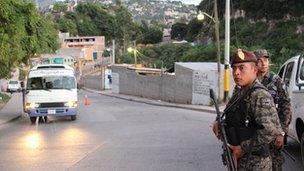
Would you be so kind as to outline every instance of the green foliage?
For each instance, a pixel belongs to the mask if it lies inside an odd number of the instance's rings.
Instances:
[[[158,68],[164,67],[166,68],[170,68],[174,66],[174,62],[207,62],[216,61],[216,54],[215,47],[213,44],[205,46],[203,45],[197,45],[193,46],[189,44],[164,44],[158,46],[143,48],[139,49],[139,53],[138,58],[139,63],[145,64],[147,66],[155,66]],[[122,62],[131,64],[134,63],[134,57],[132,53],[128,53],[124,55],[123,54],[123,58]]]
[[[127,53],[123,54],[120,58],[120,62],[122,63],[133,64],[135,63],[135,61],[133,53]]]
[[[58,29],[62,32],[69,32],[70,34],[75,36],[78,35],[78,32],[76,23],[72,20],[65,17],[61,17],[63,18],[59,18],[57,22],[57,29]]]
[[[153,44],[161,42],[163,33],[162,32],[163,26],[160,24],[154,21],[149,24],[143,22],[141,25],[134,22],[132,16],[130,12],[127,8],[122,5],[120,1],[118,1],[116,6],[107,8],[100,3],[96,2],[96,3],[89,2],[85,3],[79,3],[77,7],[75,12],[65,12],[63,16],[56,20],[56,25],[59,30],[63,32],[69,32],[73,35],[88,36],[105,36],[106,42],[110,42],[114,38],[116,41],[117,49],[121,49],[126,50],[129,46],[133,46],[132,41],[136,41],[136,43]],[[117,53],[118,57],[120,54],[120,50]]]
[[[87,2],[79,3],[76,8],[76,12],[65,12],[63,16],[60,16],[60,18],[55,20],[58,29],[63,32],[69,32],[73,35],[86,36],[105,36],[107,44],[114,39],[116,40],[116,46],[119,51],[116,52],[117,57],[121,55],[120,50],[125,49],[131,45],[131,41],[136,40],[141,34],[139,26],[134,23],[131,15],[127,8],[121,5],[121,1],[117,1],[117,6],[107,8],[102,4],[98,2]],[[153,39],[160,37],[156,35]]]
[[[103,52],[103,57],[110,57],[111,53],[110,50],[105,49]]]
[[[183,62],[216,62],[217,58],[216,57],[216,47],[212,44],[208,45],[199,45],[195,46],[187,51],[183,56],[182,59]]]
[[[244,0],[234,0],[232,4],[232,6],[234,11],[240,10],[244,10],[246,12],[246,16],[247,18],[256,20],[265,18],[267,20],[274,20],[281,19],[288,15],[295,17],[300,17],[303,15],[304,11],[304,1],[300,0]],[[198,5],[198,9],[205,12],[209,14],[213,14],[213,5],[212,1],[203,1]],[[217,0],[219,15],[219,17],[224,18],[225,10],[225,1],[219,0]]]
[[[68,7],[66,3],[62,2],[56,2],[53,7],[53,11],[56,12],[60,12],[58,13],[62,12],[66,12]]]
[[[81,36],[92,36],[99,35],[99,31],[96,25],[92,22],[91,18],[90,18],[86,16],[81,16],[77,22],[78,34]]]
[[[240,19],[235,21],[235,25],[237,32],[231,32],[231,44],[237,47],[244,46],[250,50],[254,50],[260,48],[265,48],[270,52],[271,56],[271,60],[272,64],[271,69],[276,72],[283,63],[288,59],[302,52],[304,47],[303,38],[304,40],[304,33],[297,33],[298,26],[303,25],[304,21],[302,18],[297,18],[299,19],[286,21],[282,20],[279,20],[272,24],[264,22],[251,23],[246,20]],[[269,26],[272,25],[272,27]]]
[[[0,78],[9,77],[12,69],[20,63],[26,63],[30,57],[38,53],[55,51],[59,47],[57,32],[54,28],[53,24],[49,19],[45,17],[40,15],[37,10],[35,4],[31,3],[27,3],[21,0],[2,0],[0,3],[1,8],[0,9],[0,67]]]
[[[0,93],[0,104],[7,103],[9,101],[10,97],[9,95],[2,93]],[[0,107],[1,109],[1,105]]]
[[[231,44],[234,45],[241,45],[243,44],[247,46],[261,45],[267,38],[267,30],[268,26],[267,23],[263,22],[250,23],[249,21],[241,19],[237,19],[239,20],[234,21],[235,32],[231,32]]]
[[[300,0],[266,0],[268,1],[258,0],[253,1],[251,0],[234,0],[234,5],[236,9],[241,9],[245,11],[246,11],[246,15],[248,18],[255,19],[260,19],[264,18],[268,20],[279,19],[285,18],[283,17],[287,15],[287,14],[295,17],[299,17],[303,15],[304,11],[303,7],[304,5],[304,1]],[[224,11],[224,7],[219,10]]]
[[[131,14],[126,7],[120,6],[115,10],[116,31],[114,32],[116,33],[114,37],[118,39],[118,43],[122,46],[124,46],[124,49],[129,46],[128,43],[135,38],[138,31],[138,29],[132,19],[132,15]]]
[[[234,11],[239,10],[243,10],[246,16],[236,19],[231,18],[231,31],[230,35],[231,43],[231,53],[233,49],[242,47],[251,50],[255,50],[259,48],[266,48],[271,54],[271,64],[272,62],[271,70],[276,72],[283,62],[292,57],[302,52],[303,52],[304,45],[303,41],[304,35],[301,31],[303,31],[304,20],[303,16],[304,12],[304,1],[298,0],[270,0],[266,1],[258,0],[253,1],[251,0],[234,0],[233,5]],[[208,1],[202,1],[198,7],[198,9],[206,12],[212,14],[213,8],[213,4]],[[221,15],[225,10],[225,6],[223,6],[223,1],[218,1],[219,15],[223,21],[224,21],[223,15]],[[224,22],[222,22],[221,25],[220,30],[221,40],[224,36]]]
[[[188,25],[184,23],[176,23],[172,25],[171,30],[171,39],[174,39],[181,40],[185,39],[188,31]]]
[[[208,37],[214,33],[213,28],[213,21],[208,18],[208,19],[201,21],[200,22],[197,18],[193,18],[188,24],[185,24],[177,23],[172,26],[171,37],[172,39],[176,39],[175,38],[180,40],[183,39],[187,40],[189,42],[202,41],[202,39]]]
[[[197,36],[201,30],[202,26],[203,26],[203,22],[199,22],[196,18],[194,19],[193,19],[189,22],[188,27],[187,36],[186,34],[186,39],[187,41],[191,41],[191,42],[195,41]]]
[[[163,34],[162,30],[163,28],[159,24],[154,22],[154,23],[150,25],[147,23],[143,21],[142,20],[142,24],[138,26],[138,28],[139,34],[137,35],[136,36],[137,43],[146,44],[154,44],[158,43],[162,41]]]

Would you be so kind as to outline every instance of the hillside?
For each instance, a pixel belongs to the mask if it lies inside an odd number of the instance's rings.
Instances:
[[[159,22],[163,23],[170,26],[175,22],[180,21],[187,22],[191,20],[192,18],[196,17],[197,12],[197,8],[195,5],[191,5],[185,4],[179,1],[159,0],[122,0],[121,3],[129,10],[133,17],[136,22],[140,22],[144,20],[149,22],[153,20]],[[77,4],[78,3],[83,2],[100,2],[106,6],[111,6],[115,4],[117,0],[77,0]],[[56,0],[38,0],[39,7],[44,10],[48,9],[47,5],[53,4]],[[76,0],[68,0],[64,2],[71,2]]]
[[[303,39],[304,41],[304,1],[294,0],[268,0],[270,1],[258,0],[254,1],[248,0],[235,0],[231,7],[231,49],[236,48],[246,48],[252,50],[259,48],[266,48],[271,54],[272,70],[276,71],[284,61],[293,56],[303,52],[304,46]],[[225,5],[223,1],[218,1],[219,5],[219,13],[221,25],[220,30],[222,45],[224,42],[224,19]],[[206,11],[211,13],[212,9],[212,5],[208,1],[204,1],[199,5],[199,9],[205,9]],[[214,30],[210,30],[211,34]]]

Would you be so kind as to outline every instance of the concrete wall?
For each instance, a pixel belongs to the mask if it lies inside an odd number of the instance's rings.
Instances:
[[[100,91],[104,90],[104,77],[101,76],[103,75],[88,75],[82,78],[84,87],[95,90],[99,90]]]
[[[142,97],[177,103],[188,104],[196,104],[209,105],[211,102],[209,95],[209,89],[212,88],[217,98],[218,92],[218,78],[217,63],[175,63],[175,75],[164,74],[160,76],[161,75],[141,75],[134,71],[134,69],[128,69],[127,65],[115,65],[111,66],[112,72],[112,92]],[[220,95],[222,100],[223,88],[223,73],[221,73],[220,86]],[[231,97],[234,84],[231,76],[230,78],[231,84],[229,93]],[[222,70],[223,72],[223,65]]]
[[[190,69],[179,65],[175,64],[175,86],[176,91],[175,94],[175,102],[180,103],[182,103],[191,104],[192,98],[192,91],[193,93],[192,86],[193,82],[192,80],[193,70]]]
[[[161,75],[163,76],[155,75],[141,75],[137,73],[132,70],[122,66],[112,66],[112,72],[115,76],[113,78],[113,88],[116,87],[113,92],[118,93],[138,96],[140,97],[149,98],[178,103],[186,103],[190,104],[192,97],[192,73],[190,69],[184,68],[180,68],[180,74],[182,74],[178,76],[172,75]]]

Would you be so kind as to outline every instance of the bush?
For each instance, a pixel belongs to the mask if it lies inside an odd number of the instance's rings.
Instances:
[[[9,95],[2,93],[0,93],[0,104],[7,103],[9,101],[10,97]]]
[[[272,65],[270,69],[275,72],[277,72],[280,66],[288,59],[302,52],[304,45],[303,41],[304,37],[304,33],[296,33],[298,26],[304,25],[304,20],[300,18],[299,19],[286,21],[280,20],[274,21],[275,24],[270,27],[270,24],[265,22],[259,22],[251,23],[243,19],[238,19],[234,21],[235,28],[231,35],[231,46],[238,47],[245,47],[250,50],[255,50],[259,48],[263,48],[267,49],[270,53],[270,57]]]
[[[271,67],[270,68],[272,72],[277,72],[280,66],[288,59],[302,52],[304,48],[304,33],[297,33],[300,27],[298,26],[304,26],[304,17],[288,21],[280,20],[273,21],[272,24],[260,21],[256,22],[250,22],[243,18],[237,19],[231,23],[233,24],[231,31],[231,44],[230,49],[231,55],[237,48],[242,48],[253,51],[257,49],[264,48],[270,52]],[[216,47],[212,44],[191,46],[191,44],[165,44],[147,48],[143,48],[139,50],[145,58],[141,58],[144,62],[141,63],[148,63],[153,66],[155,65],[159,68],[162,66],[168,68],[172,67],[175,62],[204,62],[217,61],[216,52]],[[223,64],[224,52],[224,30],[221,24],[220,34],[222,43],[221,46],[221,61]],[[128,57],[126,61],[131,61]]]
[[[158,68],[164,67],[165,68],[169,68],[174,66],[174,62],[208,62],[217,60],[216,55],[216,49],[213,44],[207,45],[197,45],[193,46],[189,44],[164,44],[156,46],[152,47],[144,48],[139,49],[138,58],[138,62],[146,65],[147,66],[155,66]],[[121,56],[121,61],[124,63],[134,63],[134,58],[132,54],[128,53]],[[223,50],[222,53],[223,55]]]

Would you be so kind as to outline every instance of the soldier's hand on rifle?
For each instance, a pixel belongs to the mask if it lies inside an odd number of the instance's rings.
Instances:
[[[213,124],[213,131],[215,135],[218,139],[220,139],[219,134],[219,126],[218,121],[214,121]]]
[[[284,136],[283,135],[279,135],[276,137],[275,144],[277,149],[279,149],[283,147],[284,143]]]
[[[236,159],[240,159],[245,153],[243,149],[242,149],[240,145],[237,146],[229,145],[229,147],[232,151],[233,155]]]

